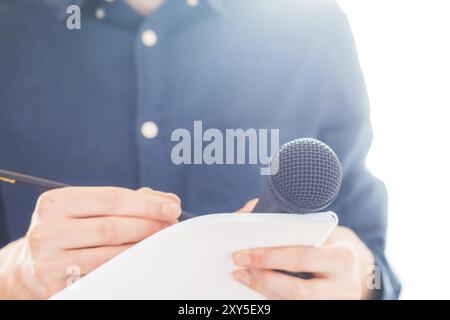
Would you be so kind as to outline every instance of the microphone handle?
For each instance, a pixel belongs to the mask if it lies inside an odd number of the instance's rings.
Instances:
[[[277,203],[268,187],[259,199],[257,204],[252,212],[255,213],[286,213]],[[287,275],[307,280],[315,277],[312,273],[304,272],[291,272],[283,270],[273,270]]]
[[[285,213],[285,211],[280,207],[270,191],[268,187],[260,197],[255,207],[252,212],[255,213]]]
[[[196,216],[188,212],[183,210],[179,218],[180,223],[182,221],[184,221],[190,219],[195,217]]]

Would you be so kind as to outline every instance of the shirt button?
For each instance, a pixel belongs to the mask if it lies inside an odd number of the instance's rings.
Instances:
[[[187,4],[192,7],[194,7],[198,5],[199,4],[199,0],[186,0]]]
[[[143,44],[148,47],[153,47],[157,42],[157,37],[156,33],[152,30],[145,30],[142,34],[142,36],[141,36]]]
[[[105,10],[102,8],[98,8],[95,12],[96,18],[100,20],[104,19],[106,14]]]
[[[159,129],[155,122],[150,121],[146,121],[141,127],[141,135],[147,139],[151,139],[155,138],[158,135]]]

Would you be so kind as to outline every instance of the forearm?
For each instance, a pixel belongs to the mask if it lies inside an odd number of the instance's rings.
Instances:
[[[27,288],[22,280],[21,274],[20,261],[23,254],[23,238],[9,244],[0,250],[0,299],[32,299],[33,297],[29,288]]]

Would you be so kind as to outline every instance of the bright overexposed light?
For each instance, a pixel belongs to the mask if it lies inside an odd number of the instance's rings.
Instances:
[[[388,237],[388,257],[402,280],[404,289],[402,299],[427,298],[450,298],[450,280],[447,276],[447,271],[450,266],[450,215],[446,200],[450,195],[450,145],[448,141],[450,133],[450,0],[339,0],[347,14],[356,40],[362,67],[367,83],[372,109],[372,121],[375,135],[373,146],[368,158],[368,167],[379,177],[385,181],[389,192],[390,223]]]

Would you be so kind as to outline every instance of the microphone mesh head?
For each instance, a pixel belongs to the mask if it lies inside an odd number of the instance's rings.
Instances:
[[[272,175],[269,176],[269,187],[282,208],[287,212],[300,213],[316,212],[325,208],[333,202],[339,191],[342,179],[342,170],[340,162],[334,151],[324,143],[315,139],[309,138],[304,138],[292,141],[282,146],[271,162],[270,166]]]

